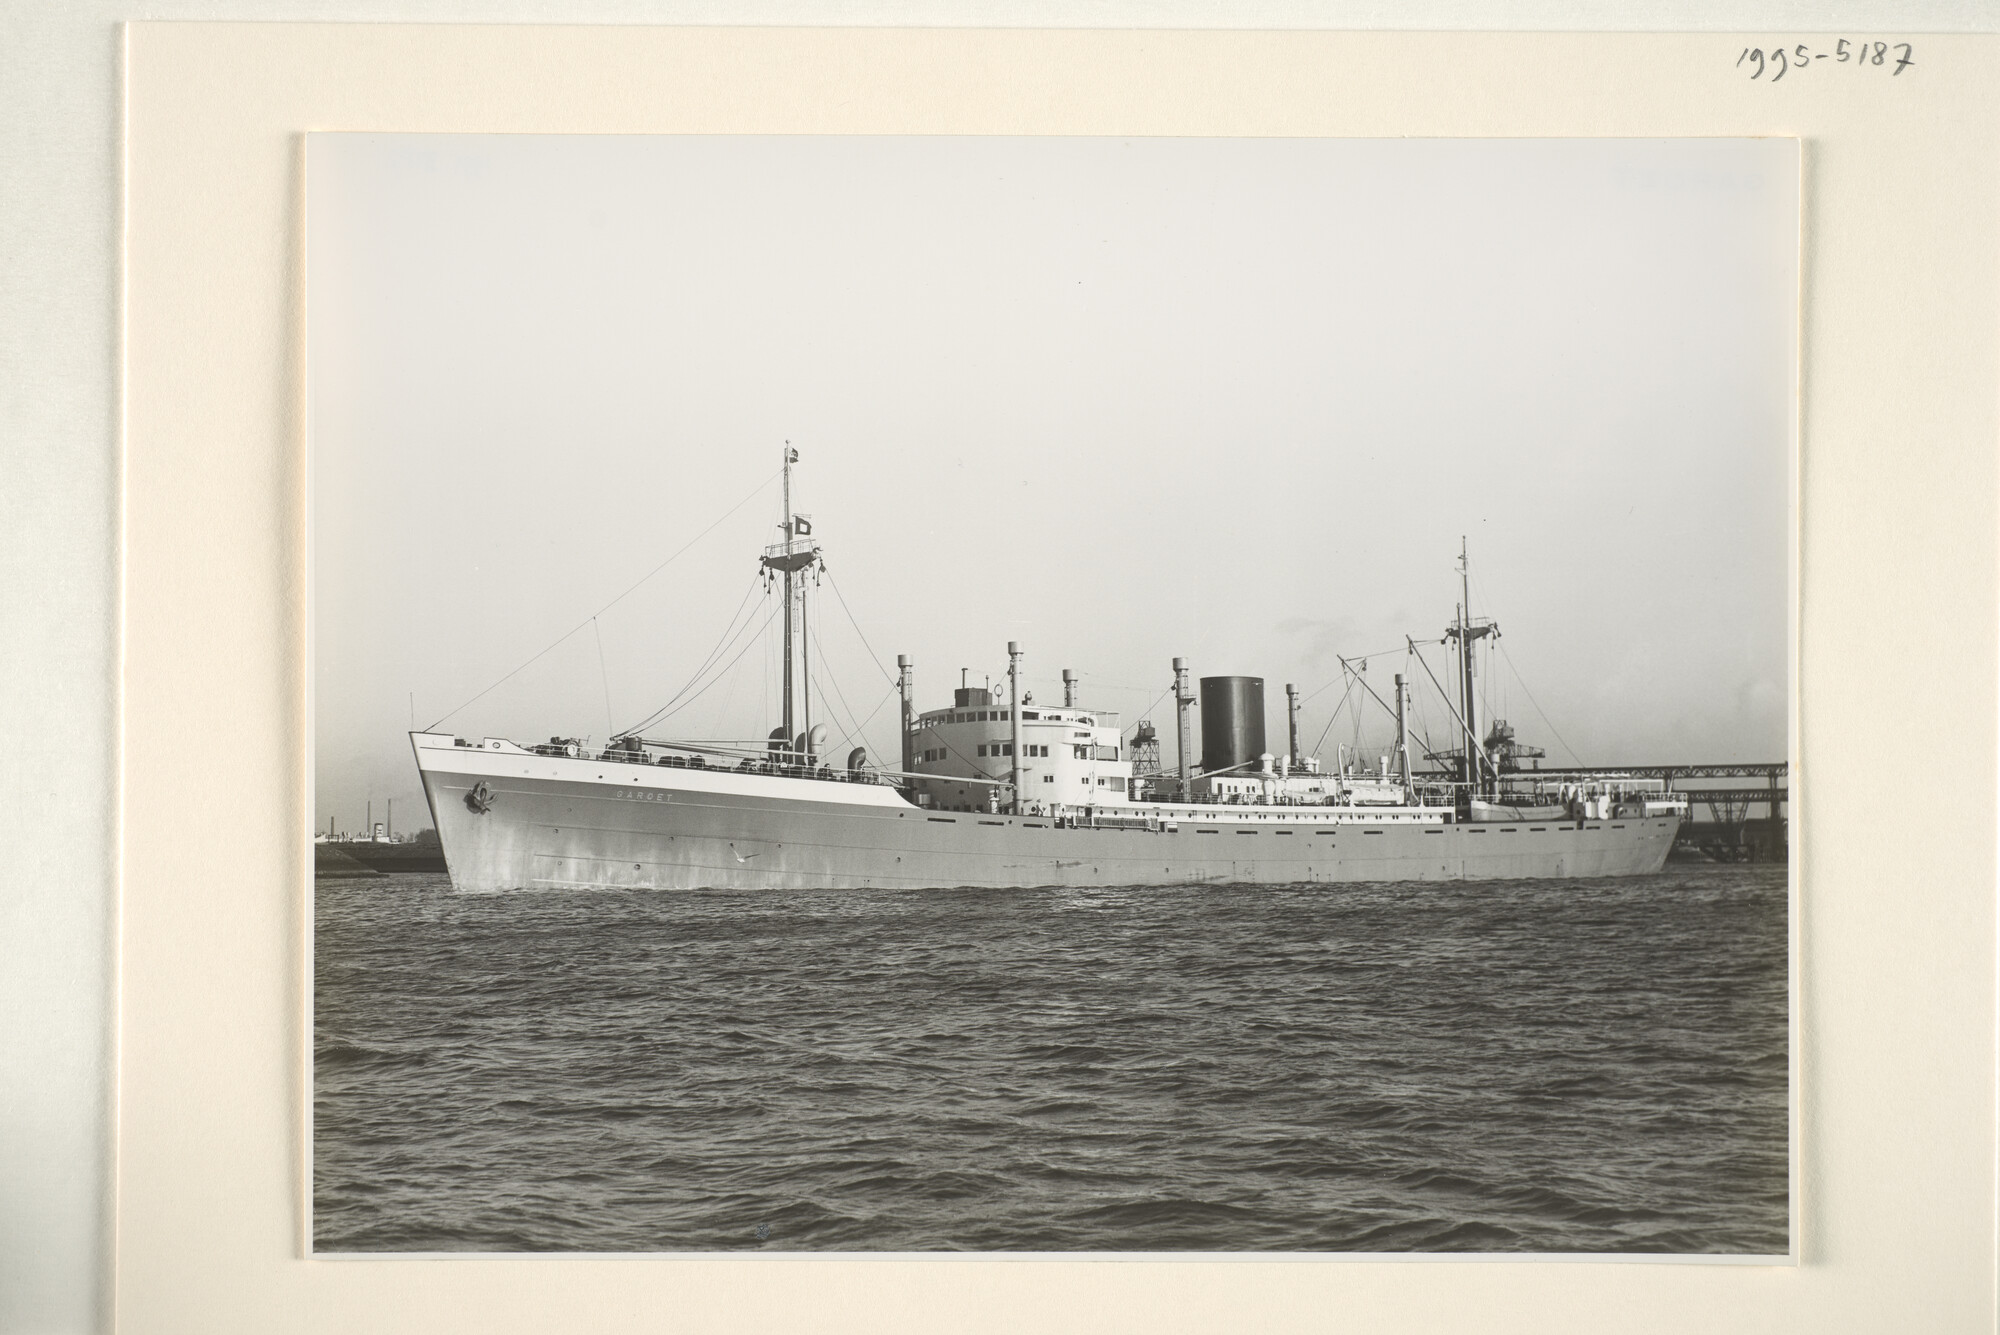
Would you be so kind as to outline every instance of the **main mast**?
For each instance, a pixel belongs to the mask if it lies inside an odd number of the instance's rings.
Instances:
[[[1460,718],[1464,731],[1460,777],[1470,798],[1485,778],[1480,762],[1484,754],[1477,735],[1473,645],[1478,639],[1497,634],[1497,625],[1491,622],[1475,623],[1471,615],[1469,596],[1469,556],[1466,541],[1462,535],[1460,564],[1461,580],[1461,600],[1454,623],[1446,632],[1447,637],[1457,641],[1459,653]]]

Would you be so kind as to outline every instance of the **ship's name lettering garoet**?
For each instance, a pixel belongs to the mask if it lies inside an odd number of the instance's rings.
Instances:
[[[671,794],[662,792],[649,792],[641,790],[628,790],[620,789],[618,795],[622,798],[629,800],[664,802],[669,802],[673,799]]]

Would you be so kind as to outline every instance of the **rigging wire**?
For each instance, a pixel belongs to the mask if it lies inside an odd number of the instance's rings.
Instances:
[[[1570,757],[1573,763],[1580,767],[1583,763],[1580,757],[1557,732],[1546,714],[1535,700],[1524,678],[1512,662],[1511,658],[1502,647],[1501,654],[1529,702],[1551,735]]]
[[[713,703],[711,717],[725,722],[710,725],[714,729],[719,729],[726,725],[726,721],[729,717],[729,707],[736,691],[739,687],[745,674],[739,673],[728,673],[725,679],[727,683],[721,697]]]
[[[821,680],[813,684],[820,686],[819,694],[822,704],[826,706],[826,716],[839,725],[839,720],[825,694],[825,683],[830,682],[841,706],[845,709],[850,730],[842,738],[843,743],[853,739],[855,713],[847,701],[826,657],[823,645],[823,636],[815,632],[810,639],[810,647],[822,666]],[[812,614],[816,619],[816,609]]]
[[[781,609],[774,609],[757,629],[755,633],[731,659],[699,689],[678,705],[661,712],[652,722],[662,722],[685,710],[718,682],[723,679],[748,650],[761,642],[763,633],[777,618]]]
[[[523,663],[475,695],[438,718],[425,731],[430,731],[504,684],[575,635],[601,615],[631,594],[684,554],[752,500],[780,476],[781,469],[767,476],[749,493],[707,527],[626,589]]]
[[[849,621],[855,630],[863,645],[885,679],[895,683],[898,679],[890,674],[870,645],[845,600],[833,575],[822,557],[820,567]]]
[[[726,678],[731,670],[749,650],[763,642],[763,633],[777,617],[775,609],[742,645],[735,655],[697,689],[677,704],[664,708],[647,724],[649,728],[676,716],[690,707],[717,684]]]
[[[698,679],[733,640],[738,627],[738,621],[757,593],[762,578],[761,571],[752,574],[744,595],[726,624],[725,631],[701,663],[690,676],[689,684]],[[670,697],[669,704],[677,697]],[[685,684],[681,690],[688,689]]]
[[[760,699],[761,718],[760,730],[767,734],[772,730],[770,725],[775,712],[773,671],[777,648],[768,638],[763,641],[765,648],[760,656],[763,668],[763,690]]]
[[[1345,708],[1348,703],[1353,691],[1353,683],[1350,681],[1340,701],[1336,706],[1313,750],[1312,754],[1316,756],[1320,754],[1323,744],[1340,715],[1341,710]]]
[[[1519,672],[1508,655],[1501,637],[1496,634],[1488,654],[1487,700],[1488,718],[1503,718],[1507,711],[1508,700],[1505,681],[1499,681],[1491,671],[1493,652],[1497,651],[1509,668],[1515,680],[1551,735],[1577,765],[1582,765],[1581,758],[1560,736],[1534,699],[1524,677]],[[1487,588],[1477,575],[1470,575],[1469,579],[1472,589],[1484,603],[1488,601]],[[1500,710],[1495,711],[1492,704],[1492,694],[1497,680],[1501,696]]]
[[[1135,694],[1143,694],[1154,689],[1150,687],[1140,687],[1101,681],[1092,673],[1078,673],[1078,680],[1093,690],[1113,690],[1129,692]],[[1025,685],[1039,684],[1045,687],[1055,687],[1061,685],[1061,677],[1023,673],[1022,680]]]
[[[846,712],[846,721],[842,722],[841,711],[834,707],[833,700],[828,697],[822,683],[816,679],[812,684],[823,710],[822,719],[840,729],[841,735],[827,750],[826,755],[832,755],[855,740],[858,732],[853,711],[847,707],[844,698],[840,698],[840,704]],[[837,680],[834,684],[835,696],[840,696]],[[864,749],[868,749],[865,737],[859,739]]]
[[[607,714],[607,729],[615,728],[608,684],[608,675],[602,638],[597,619],[594,615],[591,622],[596,641],[600,670],[600,677],[603,690]]]
[[[735,645],[754,617],[754,609],[747,618],[742,614],[750,607],[757,591],[758,577],[753,574],[750,586],[721,636],[701,663],[682,686],[644,721],[631,730],[637,732],[648,726],[663,711],[671,708],[696,685],[716,662]]]
[[[862,737],[858,723],[854,723],[854,711],[848,708],[848,720],[845,724],[840,721],[840,712],[828,698],[818,682],[814,680],[814,691],[826,709],[826,717],[834,722],[834,727],[840,727],[840,738],[826,749],[826,755],[833,755],[851,741],[859,741],[863,749],[872,755],[875,749],[868,744],[868,737]],[[836,681],[833,692],[837,695],[841,685]],[[833,763],[823,758],[821,763]],[[874,717],[871,712],[867,717]],[[842,705],[847,702],[842,699]]]
[[[1437,764],[1437,751],[1428,734],[1428,717],[1424,710],[1426,696],[1422,689],[1423,681],[1431,677],[1426,663],[1426,679],[1409,678],[1412,704],[1417,715],[1418,732],[1423,748],[1423,757],[1428,763]],[[1418,651],[1415,655],[1422,664],[1421,655]],[[1426,644],[1435,642],[1426,640]]]
[[[899,683],[892,683],[888,690],[883,695],[867,717],[862,720],[857,730],[863,733],[868,725],[888,701],[896,696]],[[861,739],[864,745],[867,743],[864,735]]]
[[[1428,734],[1428,721],[1423,706],[1423,696],[1414,688],[1411,692],[1413,712],[1416,716],[1417,732],[1422,748],[1422,756],[1427,763],[1432,763],[1430,757],[1435,753]]]
[[[1365,665],[1367,661],[1375,657],[1386,657],[1392,654],[1406,654],[1407,650],[1400,646],[1393,649],[1387,649],[1357,656],[1345,656],[1345,663],[1351,667],[1355,665]],[[1333,684],[1339,684],[1347,680],[1348,667],[1344,667],[1340,675],[1327,681],[1311,692],[1298,698],[1301,706],[1330,688]],[[1444,642],[1442,638],[1414,642],[1426,645]]]
[[[1488,640],[1482,645],[1476,645],[1476,648],[1483,648],[1485,661],[1483,674],[1477,678],[1481,690],[1480,703],[1490,732],[1494,720],[1502,716],[1493,703],[1496,686],[1496,675],[1493,671],[1494,650],[1492,640]]]
[[[722,635],[703,660],[677,692],[645,718],[626,730],[627,734],[638,733],[650,726],[694,686],[713,663],[735,643],[735,637],[742,632],[738,622],[756,594],[761,575],[753,575],[748,589],[732,615]]]

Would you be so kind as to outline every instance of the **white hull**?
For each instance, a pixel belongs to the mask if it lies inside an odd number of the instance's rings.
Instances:
[[[1047,817],[925,810],[911,805],[891,786],[531,753],[491,738],[476,748],[439,734],[414,734],[417,760],[454,886],[469,891],[564,887],[701,888],[1019,887],[1493,879],[1618,876],[1657,873],[1671,849],[1680,821],[1672,814],[1623,819],[1458,823],[1443,809],[1145,804],[1117,808],[1119,817],[1150,816],[1151,828],[1066,828]]]

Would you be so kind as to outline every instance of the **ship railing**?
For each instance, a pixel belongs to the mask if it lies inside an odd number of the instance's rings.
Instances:
[[[1390,800],[1358,800],[1344,789],[1330,791],[1318,798],[1308,796],[1204,793],[1184,796],[1177,792],[1177,784],[1149,785],[1133,800],[1149,804],[1184,806],[1238,806],[1316,809],[1353,809],[1374,810],[1413,806],[1448,807],[1461,799],[1464,785],[1431,784],[1415,785]]]
[[[778,558],[817,551],[817,539],[810,535],[802,535],[765,546],[762,553],[767,557]]]
[[[1161,829],[1161,818],[1157,813],[1141,812],[1114,812],[1102,809],[1055,804],[1051,809],[1041,809],[1038,803],[1028,814],[1047,815],[1057,828],[1084,829],[1116,829],[1154,831]]]
[[[720,773],[746,773],[823,781],[893,786],[895,779],[871,770],[850,771],[822,763],[815,765],[796,758],[799,753],[783,752],[782,758],[713,756],[670,752],[653,757],[641,750],[610,748],[594,757],[604,761],[665,767],[708,770]]]

